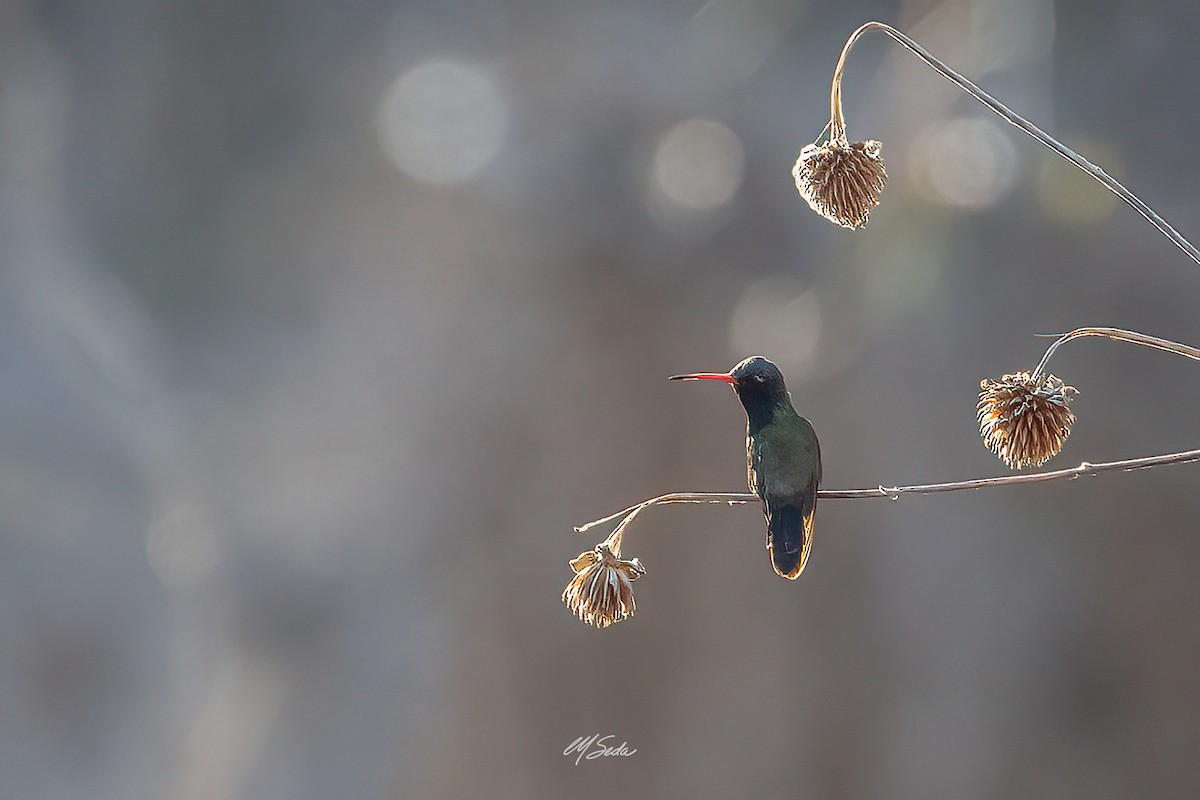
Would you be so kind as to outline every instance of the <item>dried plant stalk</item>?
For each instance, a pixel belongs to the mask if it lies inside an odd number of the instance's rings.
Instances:
[[[1139,198],[1102,169],[1010,109],[999,101],[938,59],[905,34],[886,24],[874,21],[863,25],[853,32],[844,46],[834,72],[830,94],[831,118],[829,128],[831,141],[847,142],[841,95],[841,83],[846,61],[851,50],[860,37],[870,30],[878,30],[893,39],[923,62],[1010,124],[1032,137],[1094,179],[1139,213],[1190,258],[1200,265],[1200,251]]]
[[[1060,336],[1050,346],[1033,372],[1034,377],[1041,375],[1053,354],[1061,345],[1078,338],[1089,337],[1101,337],[1160,350],[1194,360],[1200,361],[1200,349],[1172,341],[1128,330],[1108,327],[1082,327]]]

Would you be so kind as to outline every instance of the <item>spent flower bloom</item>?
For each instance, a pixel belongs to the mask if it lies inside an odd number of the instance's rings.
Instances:
[[[1070,433],[1075,418],[1068,406],[1078,391],[1053,375],[1040,376],[1036,373],[1018,372],[1004,376],[998,381],[982,380],[977,409],[981,436],[986,446],[1010,467],[1018,469],[1041,465],[1059,452]]]
[[[841,226],[853,229],[866,226],[871,211],[879,202],[887,177],[885,166],[880,154],[881,143],[874,140],[850,143],[844,137],[833,137],[824,144],[809,144],[802,149],[792,171],[798,191],[814,211]]]
[[[633,616],[636,610],[631,583],[646,573],[638,558],[623,561],[607,542],[582,553],[569,563],[575,574],[562,593],[562,600],[581,621],[602,628]]]

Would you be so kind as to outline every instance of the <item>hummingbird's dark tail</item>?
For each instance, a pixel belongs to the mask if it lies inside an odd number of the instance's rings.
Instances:
[[[803,498],[800,505],[790,504],[774,508],[768,518],[767,544],[775,571],[782,577],[793,580],[800,575],[807,561],[811,546],[815,511],[815,492]]]

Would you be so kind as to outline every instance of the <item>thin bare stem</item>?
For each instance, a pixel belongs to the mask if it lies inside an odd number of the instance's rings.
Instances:
[[[868,23],[854,31],[843,47],[834,71],[830,96],[830,122],[825,126],[829,132],[831,141],[846,145],[847,140],[841,96],[841,84],[846,61],[853,46],[860,37],[874,26],[881,25],[881,23]]]
[[[868,30],[879,30],[896,41],[941,75],[998,115],[1089,175],[1139,213],[1196,263],[1200,264],[1200,251],[1139,198],[1100,168],[1014,112],[938,59],[906,35],[888,25],[878,22],[868,22],[853,33],[845,44],[834,73],[831,95],[831,115],[830,138],[839,135],[842,140],[846,139],[840,92],[840,87],[845,61],[854,43]]]
[[[848,499],[887,498],[897,501],[903,494],[930,494],[1069,479],[1113,471],[1132,471],[1174,464],[1185,464],[1200,461],[1200,449],[1103,463],[1082,462],[1075,467],[1037,473],[982,478],[943,483],[842,490],[819,490],[819,499]],[[576,528],[576,533],[583,533],[615,520],[621,520],[607,541],[619,540],[625,529],[640,512],[652,506],[683,503],[710,504],[743,504],[757,502],[758,496],[748,493],[725,493],[679,492],[652,498]]]
[[[663,495],[634,505],[615,513],[574,528],[576,533],[584,533],[594,528],[619,519],[624,522],[630,515],[638,513],[642,508],[652,505],[662,505],[683,503],[694,504],[739,504],[758,500],[757,496],[749,493],[722,493],[680,492]]]
[[[1103,327],[1084,327],[1072,331],[1059,337],[1048,349],[1030,377],[1035,381],[1039,378],[1051,357],[1059,346],[1073,339],[1093,336],[1126,342],[1165,351],[1194,360],[1200,361],[1200,349],[1175,342],[1127,330]]]

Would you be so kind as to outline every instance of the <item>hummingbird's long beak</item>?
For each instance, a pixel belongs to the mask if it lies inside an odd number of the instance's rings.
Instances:
[[[668,380],[711,380],[722,381],[730,384],[734,384],[735,380],[731,375],[723,373],[696,373],[673,376]]]

